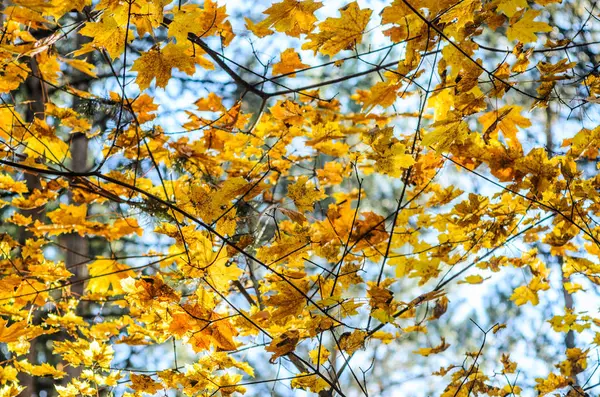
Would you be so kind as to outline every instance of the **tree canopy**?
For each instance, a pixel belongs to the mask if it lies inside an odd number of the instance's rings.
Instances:
[[[201,396],[318,394],[324,396],[427,395],[456,396],[592,395],[600,385],[598,290],[600,282],[600,180],[597,172],[600,146],[599,13],[595,3],[584,0],[449,0],[338,1],[288,0],[273,2],[138,0],[5,0],[0,7],[0,341],[0,396]]]

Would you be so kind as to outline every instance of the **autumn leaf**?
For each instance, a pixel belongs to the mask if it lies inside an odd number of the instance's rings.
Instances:
[[[533,305],[536,306],[539,302],[538,292],[541,290],[547,290],[550,288],[549,285],[538,277],[534,277],[534,278],[527,286],[523,286],[516,288],[510,298],[512,300],[519,306],[525,304],[529,302]]]
[[[309,356],[314,365],[315,364],[322,363],[326,363],[330,355],[330,351],[323,347],[320,347],[319,350],[313,350],[309,352]]]
[[[116,295],[120,294],[124,292],[121,286],[121,280],[135,276],[135,273],[131,270],[129,266],[119,263],[117,261],[109,259],[99,259],[88,265],[88,270],[91,277],[88,282],[86,288],[91,294],[99,294],[107,296]]]
[[[302,49],[312,50],[316,53],[319,52],[324,55],[333,56],[343,50],[350,50],[362,42],[362,38],[373,10],[367,9],[361,10],[356,2],[353,2],[340,9],[341,18],[328,18],[318,25],[319,33],[311,33],[307,35],[308,42],[302,45]]]
[[[295,378],[291,382],[291,388],[297,388],[307,390],[313,393],[318,393],[323,390],[326,390],[330,385],[322,378],[314,374],[301,373]]]
[[[463,143],[469,133],[469,129],[465,122],[460,119],[455,115],[449,115],[448,119],[435,122],[432,126],[435,128],[424,136],[421,144],[425,146],[434,146],[439,153],[450,148],[454,143]]]
[[[295,71],[301,69],[307,68],[309,65],[302,63],[299,56],[297,52],[290,48],[281,53],[281,61],[273,65],[273,75],[280,75],[284,74],[288,77],[295,77]]]
[[[358,350],[363,348],[366,337],[366,332],[358,330],[355,330],[350,333],[341,335],[339,342],[339,346],[348,354],[351,355]]]
[[[521,9],[525,9],[529,7],[526,0],[503,0],[498,3],[497,10],[501,12],[505,15],[510,18]]]
[[[299,341],[300,334],[298,330],[290,330],[285,332],[273,339],[269,345],[265,349],[273,354],[270,360],[271,363],[273,363],[280,357],[288,354],[294,351]]]
[[[552,34],[552,24],[582,26],[591,31],[596,20],[555,0],[389,0],[379,4],[349,0],[340,4],[310,0],[276,0],[264,6],[242,2],[147,0],[8,0],[2,9],[0,56],[0,317],[0,396],[34,395],[91,396],[113,392],[126,397],[149,395],[262,395],[267,388],[315,395],[375,393],[395,379],[411,379],[415,389],[442,396],[526,394],[525,385],[540,395],[593,393],[593,386],[578,386],[575,378],[588,379],[592,371],[590,349],[600,345],[600,319],[588,308],[600,279],[598,226],[600,133],[593,107],[600,102],[600,73],[588,64],[599,55],[586,29],[578,35]],[[454,321],[439,321],[463,313],[474,299],[483,317],[501,317],[508,325],[471,324],[471,332],[459,332]],[[547,364],[526,372],[520,346],[535,346],[541,328],[552,342],[571,334],[581,343],[561,349],[528,349],[529,361]],[[384,359],[400,357],[406,350],[420,357],[394,369]],[[510,293],[477,287],[492,277],[495,284],[510,286]],[[500,349],[491,355],[477,351],[482,342],[492,343]],[[575,295],[568,307],[554,296]],[[594,10],[591,0],[581,0],[581,9]],[[517,323],[520,332],[507,332]]]
[[[246,17],[245,20],[246,22],[245,27],[251,32],[258,37],[261,38],[268,36],[273,34],[274,32],[267,27],[266,28],[265,24],[259,23],[255,23],[250,19]]]
[[[133,390],[137,391],[152,394],[154,394],[163,389],[162,385],[158,382],[154,381],[150,376],[141,374],[140,375],[132,373],[130,374],[131,386]]]
[[[215,252],[212,242],[206,236],[199,234],[195,243],[190,248],[191,250],[190,255],[195,262],[186,267],[186,271],[189,271],[191,275],[202,275],[210,286],[220,292],[226,291],[229,287],[230,281],[238,279],[242,272],[235,263],[228,265],[229,259],[227,251],[224,247],[219,247]]]
[[[398,93],[402,85],[401,79],[393,78],[387,81],[382,81],[375,84],[371,89],[366,99],[362,102],[363,109],[370,111],[376,106],[380,106],[386,108],[394,104],[398,97]]]
[[[556,332],[561,332],[566,333],[570,331],[574,331],[580,333],[591,326],[589,322],[589,318],[586,316],[578,316],[572,309],[568,309],[564,315],[555,315],[548,321]]]
[[[79,50],[75,51],[74,55],[84,54],[95,49],[105,49],[112,59],[119,57],[125,50],[125,44],[130,42],[134,39],[133,30],[126,30],[126,20],[120,19],[116,19],[110,16],[104,16],[100,22],[87,22],[85,26],[79,31],[81,34],[92,38],[92,42],[85,45]]]
[[[534,21],[541,13],[541,11],[533,10],[527,10],[519,19],[512,23],[507,30],[507,36],[508,40],[513,41],[517,40],[518,41],[525,44],[537,41],[536,33],[553,31],[552,29],[547,23]],[[518,16],[511,18],[511,21]]]
[[[193,75],[195,71],[194,59],[186,53],[187,46],[183,45],[178,45],[171,43],[161,49],[154,47],[147,52],[143,53],[134,63],[131,70],[138,72],[136,82],[142,91],[148,88],[153,79],[156,78],[156,83],[157,87],[165,88],[171,77],[171,72],[173,68],[177,68],[189,75]]]
[[[571,380],[561,375],[557,375],[553,373],[550,373],[547,378],[536,378],[536,384],[535,388],[540,396],[544,396],[558,389],[561,389],[570,385]]]
[[[39,365],[34,365],[30,363],[26,360],[22,360],[15,363],[16,368],[18,368],[20,372],[24,372],[29,374],[33,376],[40,376],[38,377],[50,376],[55,379],[62,379],[66,374],[64,371],[58,370],[53,366],[47,363],[43,363]]]
[[[174,17],[168,28],[168,34],[175,38],[178,46],[184,46],[188,39],[188,34],[194,34],[201,38],[224,32],[229,29],[225,20],[227,17],[225,6],[218,7],[217,3],[210,0],[205,2],[203,7],[193,4],[188,4],[182,7],[178,7],[174,15]]]
[[[482,276],[480,275],[470,275],[465,278],[464,281],[459,281],[458,284],[479,284],[483,283],[484,280]]]
[[[442,337],[439,345],[429,348],[420,348],[419,350],[412,352],[426,357],[433,354],[438,354],[446,350],[450,347],[450,345],[446,343],[445,338]]]
[[[517,106],[506,106],[496,111],[492,111],[482,115],[479,119],[483,126],[484,132],[484,137],[494,136],[500,129],[506,138],[511,141],[511,143],[517,142],[517,137],[516,135],[519,130],[518,127],[523,128],[531,126],[531,121],[527,118],[521,116],[521,107]]]
[[[269,29],[274,29],[279,32],[283,32],[293,37],[298,37],[302,34],[306,34],[312,31],[317,19],[313,13],[324,5],[320,2],[309,0],[285,0],[279,3],[275,3],[262,13],[268,15],[262,22],[255,24],[246,17],[246,27],[259,37],[263,37],[274,33]]]
[[[300,212],[304,212],[311,211],[315,202],[325,197],[326,196],[315,187],[314,183],[310,182],[306,176],[301,176],[294,184],[289,187],[289,195]]]
[[[0,319],[0,342],[7,343],[16,341],[20,337],[28,334],[31,330],[27,326],[27,321],[21,321],[13,324],[7,327],[7,321],[3,319]]]
[[[0,174],[0,189],[10,192],[18,193],[20,194],[28,192],[28,189],[25,183],[21,181],[15,181],[10,175],[6,174]]]

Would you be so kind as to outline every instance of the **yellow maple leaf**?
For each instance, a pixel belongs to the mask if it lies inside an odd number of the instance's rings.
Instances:
[[[281,53],[281,61],[273,65],[273,75],[280,75],[285,74],[289,77],[296,77],[295,70],[303,69],[310,66],[302,63],[298,53],[293,49],[290,48]]]
[[[314,183],[310,182],[308,176],[300,176],[296,182],[288,188],[288,195],[294,202],[299,211],[302,212],[311,211],[315,202],[327,197],[324,193],[316,189]]]
[[[412,15],[412,10],[401,0],[394,0],[382,10],[381,15],[382,19],[381,22],[383,25],[393,23],[397,24],[401,24],[406,23],[404,19]]]
[[[214,252],[212,241],[203,234],[197,234],[194,241],[189,243],[190,255],[192,259],[190,266],[185,266],[184,270],[192,276],[198,276],[203,277],[210,286],[220,292],[224,292],[228,290],[230,281],[238,279],[243,272],[235,263],[228,265],[229,257],[224,246],[219,247]]]
[[[585,291],[585,289],[583,289],[582,285],[578,283],[568,282],[566,282],[563,284],[566,291],[570,294],[572,294],[578,291]]]
[[[363,100],[362,106],[363,110],[369,111],[378,105],[384,108],[392,106],[398,97],[398,92],[402,85],[402,81],[397,78],[393,78],[386,81],[379,82],[372,86],[367,97]]]
[[[224,351],[231,351],[236,350],[238,346],[233,337],[239,333],[237,331],[228,320],[224,319],[220,319],[216,314],[214,319],[215,323],[210,326],[208,330],[212,338],[212,342],[219,350]]]
[[[206,1],[201,9],[198,5],[190,4],[183,6],[176,11],[173,20],[170,24],[168,30],[169,35],[174,37],[179,45],[186,43],[188,39],[188,34],[193,34],[201,38],[221,33],[226,33],[225,30],[230,29],[225,20],[227,17],[225,6],[218,7],[217,3],[212,1]]]
[[[289,330],[276,337],[271,341],[270,345],[265,348],[266,351],[273,353],[273,355],[270,360],[271,363],[274,363],[276,359],[280,357],[288,354],[294,351],[300,339],[300,334],[298,330]]]
[[[154,36],[154,29],[160,26],[163,21],[163,16],[164,8],[169,2],[162,0],[137,0],[132,4],[131,13],[131,21],[136,27],[138,37],[143,37],[147,32]]]
[[[551,372],[546,379],[542,378],[535,378],[536,383],[535,390],[537,390],[539,396],[544,396],[554,391],[568,386],[572,384],[572,379],[568,378],[561,375],[557,375]]]
[[[548,290],[550,287],[548,283],[544,281],[539,277],[534,277],[531,282],[527,286],[523,286],[516,288],[510,298],[513,301],[519,306],[520,306],[528,302],[535,306],[539,303],[538,291],[543,290]]]
[[[50,125],[44,120],[40,118],[36,118],[28,130],[29,133],[25,139],[26,145],[24,152],[28,155],[36,158],[45,157],[53,162],[62,163],[65,159],[70,157],[69,145],[60,138],[56,132],[56,128]]]
[[[225,352],[215,352],[206,357],[210,362],[223,368],[228,368],[232,367],[243,371],[250,376],[254,378],[254,368],[249,365],[248,363],[236,360],[229,354]]]
[[[48,217],[53,223],[61,225],[79,225],[85,223],[87,214],[87,205],[84,204],[79,206],[75,205],[60,204],[59,208],[47,214]]]
[[[156,86],[162,88],[166,87],[171,76],[171,70],[175,67],[189,75],[193,75],[195,71],[194,58],[190,56],[186,53],[187,45],[178,45],[173,43],[169,43],[162,49],[154,47],[148,51],[143,53],[133,64],[131,70],[138,72],[136,82],[142,91],[149,87],[151,82],[156,78]]]
[[[30,331],[28,327],[27,321],[22,321],[14,323],[7,327],[7,321],[0,318],[0,343],[6,343],[13,342],[18,340],[20,336],[27,335]]]
[[[291,386],[293,389],[298,388],[308,390],[313,393],[318,393],[323,390],[326,390],[329,386],[327,382],[321,377],[315,374],[301,373],[294,378],[291,382]]]
[[[500,130],[502,131],[505,137],[513,143],[518,142],[517,137],[518,127],[525,128],[531,126],[531,122],[528,118],[521,116],[520,112],[522,108],[519,106],[512,106],[505,106],[497,110],[491,111],[479,117],[479,121],[482,123],[484,131],[484,137],[495,134]]]
[[[262,38],[273,34],[274,32],[268,28],[266,27],[261,23],[255,23],[250,19],[246,17],[245,20],[246,24],[245,27],[255,35],[260,38]]]
[[[467,277],[466,276],[465,280],[457,282],[459,283],[457,284],[479,284],[483,283],[484,280],[482,276],[480,275],[471,275]]]
[[[501,12],[505,15],[510,18],[520,9],[524,9],[528,7],[527,0],[502,0],[498,3],[497,10]]]
[[[533,20],[540,15],[542,11],[534,10],[527,10],[520,19],[510,25],[507,30],[507,36],[508,40],[512,41],[516,40],[524,44],[538,41],[537,40],[536,32],[548,32],[552,31],[552,27],[545,22],[537,22]]]
[[[282,121],[287,124],[294,125],[301,125],[304,120],[302,108],[297,104],[288,100],[283,101],[279,101],[273,106],[269,109],[274,118]]]
[[[318,364],[322,365],[327,362],[328,359],[330,355],[330,351],[325,348],[326,347],[321,346],[320,345],[318,349],[312,350],[309,352],[309,356],[314,365]]]
[[[581,317],[574,313],[572,309],[567,309],[563,316],[559,315],[555,315],[547,322],[551,324],[554,331],[566,333],[572,330],[577,332],[581,332],[586,329],[590,328],[589,317],[581,316]]]
[[[10,175],[6,174],[0,174],[0,190],[5,190],[11,192],[20,194],[23,193],[27,193],[28,189],[25,183],[20,181],[15,181]]]
[[[302,49],[307,49],[312,50],[316,53],[319,52],[325,55],[333,56],[343,50],[350,50],[362,42],[362,37],[373,10],[367,9],[361,10],[356,2],[353,2],[340,9],[341,18],[328,18],[317,26],[319,27],[319,33],[311,33],[307,35],[308,42],[303,44]]]
[[[24,82],[27,77],[30,73],[30,70],[26,63],[22,64],[18,62],[12,62],[2,66],[2,73],[0,76],[0,93],[7,93],[18,88],[21,83]]]
[[[246,392],[246,388],[236,384],[241,381],[243,375],[239,374],[233,374],[227,373],[218,377],[216,383],[219,388],[218,390],[222,397],[231,397],[234,393],[245,394]]]
[[[127,42],[133,41],[134,37],[133,30],[126,31],[126,24],[122,23],[111,16],[105,16],[98,22],[87,22],[85,26],[79,31],[80,34],[93,38],[92,42],[83,46],[72,54],[77,55],[84,54],[98,48],[104,48],[112,59],[119,57],[125,51],[125,39],[127,35]]]
[[[82,364],[88,366],[98,366],[106,368],[109,367],[114,355],[114,350],[112,346],[105,342],[100,342],[96,340],[75,339],[74,341],[67,340],[53,342],[54,353],[60,354],[65,361],[73,366],[77,366]]]
[[[339,347],[349,355],[352,355],[356,351],[360,349],[364,348],[365,340],[367,336],[366,332],[359,330],[354,330],[353,332],[342,335],[339,340]]]
[[[322,7],[322,3],[311,0],[285,0],[279,3],[275,3],[262,13],[269,16],[264,20],[255,24],[250,20],[246,18],[246,27],[259,37],[263,37],[272,34],[274,29],[279,32],[283,32],[292,37],[298,37],[302,34],[306,34],[312,31],[317,18],[313,15],[315,11]]]
[[[29,374],[33,376],[43,377],[44,376],[51,376],[55,379],[59,379],[63,378],[67,374],[63,371],[57,370],[55,367],[47,363],[43,363],[39,365],[34,365],[30,363],[26,360],[23,360],[15,362],[15,366],[18,368],[20,372],[24,372]]]
[[[446,150],[456,143],[462,143],[467,137],[470,131],[467,124],[460,115],[451,113],[446,120],[437,121],[431,125],[435,129],[427,134],[423,137],[421,144],[426,147],[430,146],[434,146],[437,152],[441,152]]]
[[[462,29],[473,22],[475,17],[478,13],[477,11],[481,9],[483,3],[479,0],[466,0],[455,4],[451,7],[449,7],[440,15],[440,22],[446,24],[453,29]]]
[[[121,238],[128,235],[135,233],[139,236],[141,236],[144,230],[139,226],[138,221],[134,218],[121,218],[116,220],[112,226],[108,229],[105,236],[108,240],[113,241]]]
[[[18,113],[13,106],[4,105],[0,107],[0,137],[6,141],[8,141],[12,135],[14,127],[23,123],[23,121]],[[9,65],[6,65],[3,70],[3,74],[6,73]],[[0,79],[0,92],[6,92],[1,89],[2,86],[2,82]],[[27,71],[24,73],[27,75]]]
[[[450,348],[450,344],[447,344],[444,337],[442,337],[439,345],[429,348],[421,348],[412,352],[426,357],[433,354],[437,354],[447,350],[449,346]]]
[[[161,383],[154,381],[151,376],[140,374],[140,375],[132,373],[130,375],[131,384],[131,388],[138,392],[142,392],[150,394],[154,394],[163,389]]]
[[[411,154],[407,153],[407,149],[405,145],[393,136],[393,128],[386,128],[382,129],[377,129],[375,133],[376,138],[370,144],[374,152],[368,154],[368,158],[375,161],[374,171],[394,177],[399,177],[404,170],[415,164],[415,160]]]
[[[210,92],[208,97],[202,97],[194,103],[198,110],[203,111],[212,111],[210,112],[225,111],[226,109],[222,102],[222,98],[217,95],[213,92]]]
[[[70,133],[75,133],[79,132],[84,133],[91,129],[91,124],[87,120],[74,110],[68,107],[59,107],[49,101],[45,106],[47,115],[55,117],[60,123],[62,127],[63,126],[71,129]]]
[[[54,85],[58,84],[58,79],[60,76],[61,72],[60,64],[56,55],[51,54],[47,51],[46,51],[39,54],[35,57],[38,63],[39,72],[42,78],[49,83]]]
[[[134,277],[135,273],[126,265],[111,259],[99,259],[87,265],[90,276],[86,289],[90,292],[106,295],[116,295],[124,292],[120,281],[129,277]]]

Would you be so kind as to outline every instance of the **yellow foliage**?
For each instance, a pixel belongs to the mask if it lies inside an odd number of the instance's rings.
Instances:
[[[350,50],[362,42],[363,36],[373,10],[367,9],[361,10],[357,2],[352,2],[340,9],[340,18],[328,18],[318,25],[319,33],[310,33],[306,36],[309,41],[302,46],[302,49],[312,50],[316,53],[319,52],[325,55],[333,56],[343,50]]]
[[[416,390],[445,397],[517,395],[533,384],[539,395],[594,393],[594,384],[576,382],[594,375],[588,356],[600,342],[599,321],[592,309],[596,285],[600,285],[600,178],[594,170],[600,155],[600,129],[595,108],[600,102],[600,78],[593,64],[599,49],[590,42],[598,23],[591,0],[560,6],[560,0],[406,0],[326,2],[311,0],[275,0],[267,4],[208,0],[7,0],[1,9],[0,50],[0,338],[4,358],[0,370],[0,397],[19,395],[96,396],[112,392],[127,397],[147,395],[254,395],[269,391],[334,395],[385,393],[388,379],[377,379],[383,367],[390,382],[412,379]],[[563,356],[544,349],[544,363],[556,373],[530,371],[541,329],[550,340],[576,337]],[[497,317],[462,322],[466,308]],[[56,378],[54,390],[38,378]],[[528,346],[529,362],[515,346]],[[146,368],[150,354],[161,361]],[[569,36],[569,23],[580,32]],[[503,346],[492,354],[487,345]],[[444,377],[434,383],[427,375]]]

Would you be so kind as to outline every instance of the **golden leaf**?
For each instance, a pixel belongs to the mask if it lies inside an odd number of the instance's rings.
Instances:
[[[302,63],[298,54],[295,50],[290,48],[281,53],[281,61],[273,65],[273,75],[280,75],[284,74],[288,77],[295,77],[295,71],[301,69],[307,68],[309,65]]]
[[[511,24],[507,30],[507,36],[508,40],[512,41],[516,40],[524,44],[537,41],[536,33],[543,32],[549,32],[553,29],[545,22],[537,22],[533,20],[540,15],[542,11],[532,10],[527,10],[522,16],[521,18]],[[511,18],[511,21],[518,16],[518,13],[515,17]]]
[[[176,67],[183,71],[189,75],[193,75],[195,71],[194,59],[186,53],[187,46],[171,43],[161,49],[154,47],[137,58],[130,70],[138,72],[136,82],[142,91],[148,88],[153,79],[156,78],[156,86],[162,88],[166,87],[171,77],[171,70]]]
[[[119,57],[125,50],[126,38],[128,43],[134,39],[134,35],[132,30],[126,31],[126,21],[118,20],[111,16],[104,16],[100,22],[87,22],[85,26],[81,29],[79,33],[92,38],[92,42],[85,45],[72,54],[77,55],[84,54],[95,49],[105,49],[112,59]]]
[[[362,42],[362,37],[373,10],[367,9],[361,10],[356,2],[353,2],[340,9],[341,18],[328,18],[317,26],[319,27],[319,33],[311,33],[307,35],[308,42],[302,45],[302,49],[312,50],[316,53],[319,52],[325,55],[333,56],[343,50],[350,50]]]
[[[317,10],[322,7],[322,3],[311,0],[285,0],[279,3],[275,3],[262,13],[269,15],[266,19],[256,24],[252,23],[249,19],[245,19],[247,23],[246,27],[259,37],[263,37],[273,33],[270,29],[274,29],[279,32],[283,32],[292,37],[298,37],[302,34],[306,34],[311,32],[317,19],[313,14]]]

